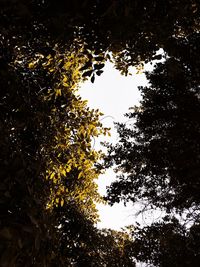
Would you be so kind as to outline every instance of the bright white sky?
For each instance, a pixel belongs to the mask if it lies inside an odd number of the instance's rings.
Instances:
[[[102,122],[105,127],[111,127],[111,137],[100,138],[94,142],[95,149],[103,149],[100,145],[100,141],[116,142],[117,138],[117,133],[113,126],[113,122],[127,122],[127,118],[122,115],[128,112],[128,108],[138,104],[141,97],[137,87],[147,85],[147,81],[144,73],[142,74],[136,74],[136,70],[132,69],[133,76],[122,76],[119,71],[116,70],[111,63],[106,63],[103,74],[99,77],[96,77],[94,84],[88,81],[81,85],[79,92],[83,99],[87,99],[90,108],[98,109],[105,114],[102,118]],[[126,208],[121,202],[120,204],[116,204],[112,207],[103,205],[98,205],[101,222],[97,225],[102,228],[110,228],[118,230],[122,227],[133,224],[136,218],[135,218],[134,214],[141,208],[140,205],[133,206],[129,205]],[[109,170],[98,179],[99,191],[102,195],[106,193],[106,186],[110,184],[115,178],[115,174],[113,170]],[[144,222],[145,218],[137,218],[137,221]]]

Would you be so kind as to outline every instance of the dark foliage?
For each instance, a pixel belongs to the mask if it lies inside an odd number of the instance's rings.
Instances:
[[[134,201],[142,199],[157,207],[164,207],[170,210],[174,208],[182,209],[191,207],[200,203],[199,195],[200,185],[199,175],[200,157],[200,145],[199,141],[200,129],[199,72],[199,64],[198,60],[199,56],[199,33],[188,37],[183,43],[178,44],[174,42],[174,49],[181,50],[176,57],[170,57],[163,63],[158,64],[153,72],[146,75],[150,83],[149,87],[140,88],[143,98],[139,107],[135,107],[135,110],[127,115],[130,119],[135,119],[135,122],[131,128],[118,124],[118,131],[120,135],[120,140],[116,147],[110,147],[110,161],[116,164],[118,169],[122,170],[123,173],[127,173],[126,177],[122,176],[118,181],[113,184],[109,190],[108,198],[111,202],[119,199],[120,197]],[[190,58],[188,58],[188,49],[190,52]]]
[[[127,74],[129,66],[142,64],[156,58],[156,52],[161,46],[170,58],[163,64],[159,64],[153,73],[147,75],[151,83],[150,88],[142,88],[143,95],[142,110],[136,110],[128,116],[136,118],[136,128],[132,131],[120,125],[121,143],[114,149],[115,155],[111,154],[111,159],[128,174],[128,178],[114,184],[110,192],[110,201],[117,200],[122,196],[134,200],[146,198],[153,205],[170,209],[174,207],[181,209],[199,204],[199,97],[199,1],[192,0],[143,1],[97,0],[71,1],[59,0],[0,0],[0,148],[0,265],[4,267],[35,266],[135,266],[131,247],[132,243],[125,234],[106,230],[97,230],[88,216],[74,202],[66,201],[62,207],[54,207],[50,213],[46,208],[50,196],[53,183],[44,179],[49,162],[57,162],[66,159],[71,151],[59,153],[52,151],[57,131],[62,129],[64,123],[72,124],[81,120],[82,116],[73,121],[69,111],[72,98],[69,91],[57,93],[53,91],[58,81],[65,62],[62,57],[51,74],[43,65],[44,61],[38,61],[34,68],[30,67],[36,55],[41,55],[46,59],[53,60],[57,53],[62,54],[67,50],[77,52],[77,45],[83,49],[80,59],[85,58],[84,64],[80,60],[80,70],[84,77],[91,77],[91,81],[95,82],[95,75],[102,75],[105,60],[110,58],[108,52],[112,52],[114,64],[123,74]],[[70,189],[75,187],[78,171],[71,171]],[[134,254],[140,259],[158,264],[151,253],[141,258]],[[54,92],[53,97],[47,101],[49,90]],[[145,244],[138,247],[145,249]],[[57,154],[62,154],[59,159]]]
[[[135,229],[133,235],[135,239],[132,249],[134,255],[138,261],[144,261],[150,266],[158,266],[167,267],[171,266],[180,267],[189,267],[193,266],[195,267],[199,266],[200,254],[200,241],[199,243],[200,231],[199,224],[195,224],[189,229],[186,228],[180,224],[179,224],[178,220],[174,218],[170,220],[169,221],[167,217],[162,223],[155,223],[150,226]]]

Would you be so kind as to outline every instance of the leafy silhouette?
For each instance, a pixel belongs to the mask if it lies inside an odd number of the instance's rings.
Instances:
[[[196,266],[199,250],[198,242],[199,232],[198,220],[199,204],[199,48],[199,14],[200,2],[196,0],[139,1],[89,0],[82,1],[48,0],[1,0],[0,21],[0,132],[0,178],[0,265],[5,267],[34,266],[135,266],[135,258],[161,266],[170,266],[172,261],[177,266]],[[118,201],[122,198],[134,201],[143,199],[149,204],[169,211],[175,208],[180,212],[185,211],[193,221],[193,226],[186,230],[175,222],[142,229],[148,240],[152,241],[151,236],[155,237],[152,247],[138,236],[133,247],[133,241],[126,232],[117,232],[110,230],[100,230],[95,227],[98,217],[96,203],[103,200],[98,193],[95,181],[100,173],[98,162],[102,155],[91,147],[91,139],[107,132],[99,122],[100,112],[88,108],[86,103],[77,94],[79,83],[91,77],[91,82],[95,82],[95,75],[100,76],[103,72],[105,61],[110,60],[121,73],[127,75],[130,66],[139,66],[161,57],[157,52],[161,47],[165,53],[161,56],[167,59],[165,63],[160,63],[152,73],[146,74],[151,85],[141,89],[143,96],[142,104],[127,116],[136,118],[136,123],[132,130],[122,125],[118,125],[121,140],[116,147],[110,149],[106,164],[110,166],[114,162],[124,175],[109,190],[109,202]],[[164,243],[160,242],[160,233],[164,235]],[[181,261],[180,255],[186,258],[185,262]],[[156,237],[155,228],[160,230]]]

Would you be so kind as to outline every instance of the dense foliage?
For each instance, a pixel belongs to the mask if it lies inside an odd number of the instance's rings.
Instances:
[[[200,144],[199,140],[200,132],[200,111],[199,88],[200,81],[199,40],[200,36],[198,30],[176,38],[172,37],[166,45],[163,57],[164,61],[156,64],[153,71],[146,73],[149,85],[140,88],[142,99],[139,106],[132,107],[126,117],[134,123],[130,125],[116,123],[120,141],[114,146],[108,144],[108,155],[105,159],[105,167],[115,166],[117,178],[108,190],[107,200],[112,204],[121,200],[144,204],[144,210],[158,208],[169,214],[169,219],[174,213],[182,216],[180,222],[176,221],[168,222],[164,220],[143,228],[132,233],[135,239],[133,252],[138,260],[143,261],[153,266],[198,266],[200,249],[198,244],[199,234],[198,230],[200,209],[200,200],[199,196],[200,188],[199,168],[200,164]],[[184,222],[188,227],[181,226]]]
[[[134,232],[135,240],[132,250],[134,255],[138,261],[144,261],[150,266],[159,266],[166,267],[170,266],[181,267],[199,266],[200,254],[199,255],[200,247],[200,241],[199,243],[200,234],[199,223],[195,224],[189,229],[179,223],[177,219],[174,218],[170,219],[166,217],[163,222],[159,222],[155,223],[150,226],[136,228]]]
[[[0,265],[4,267],[31,266],[135,266],[134,258],[159,266],[170,266],[172,262],[178,266],[197,266],[199,254],[199,224],[198,220],[199,204],[199,130],[199,14],[200,2],[196,0],[155,0],[151,1],[145,0],[86,0],[82,1],[50,0],[0,0],[0,7],[0,141]],[[108,200],[112,203],[121,199],[136,201],[141,200],[150,206],[163,208],[168,212],[175,209],[180,213],[185,211],[194,224],[189,230],[181,226],[176,220],[162,222],[134,232],[135,243],[126,232],[117,232],[109,230],[99,230],[94,226],[98,219],[96,203],[102,201],[98,193],[95,181],[100,173],[100,169],[97,164],[102,155],[92,147],[93,138],[107,133],[108,129],[103,128],[99,120],[101,112],[90,110],[78,94],[78,84],[89,77],[93,83],[96,75],[101,75],[106,60],[110,58],[110,52],[115,66],[122,74],[127,75],[130,66],[136,65],[139,69],[147,62],[165,57],[166,61],[157,65],[153,72],[146,75],[151,85],[141,89],[143,97],[140,107],[136,107],[128,116],[136,121],[131,130],[124,125],[118,125],[120,140],[116,147],[111,147],[105,165],[116,164],[123,176],[109,188]],[[156,54],[161,47],[165,55]],[[187,259],[183,263],[182,255]]]
[[[95,182],[100,172],[95,165],[102,155],[92,148],[93,139],[100,134],[106,134],[108,129],[103,128],[99,120],[101,113],[97,110],[90,110],[87,106],[87,101],[83,101],[78,94],[78,83],[83,79],[79,68],[84,64],[86,56],[82,52],[80,45],[73,43],[73,49],[69,46],[61,49],[57,46],[52,47],[51,54],[45,56],[41,53],[29,54],[26,48],[19,51],[9,64],[4,60],[1,73],[1,172],[1,256],[0,260],[1,266],[53,266],[57,264],[61,266],[115,266],[119,263],[121,267],[126,262],[131,266],[135,265],[130,257],[126,257],[125,244],[128,240],[128,236],[123,233],[104,232],[95,228],[94,224],[98,219],[96,203],[102,200],[97,191],[97,186]]]
[[[134,201],[145,199],[151,205],[158,207],[164,207],[170,210],[174,208],[183,209],[195,205],[199,206],[200,201],[199,196],[200,185],[199,174],[199,166],[200,145],[199,141],[200,127],[200,115],[199,86],[200,77],[198,69],[199,65],[199,34],[193,34],[177,44],[175,42],[173,47],[184,54],[178,53],[176,58],[170,57],[163,63],[158,63],[152,73],[146,73],[150,84],[148,87],[140,88],[143,98],[139,107],[135,107],[127,116],[135,121],[131,128],[122,124],[118,124],[118,131],[120,136],[120,140],[116,147],[110,147],[110,159],[122,173],[119,182],[114,183],[110,191],[109,198],[114,200],[120,197]],[[126,178],[122,175],[127,172]]]

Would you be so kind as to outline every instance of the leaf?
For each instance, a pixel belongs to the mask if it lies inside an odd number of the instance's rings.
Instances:
[[[104,59],[104,57],[102,56],[99,56],[95,57],[95,60],[98,61],[103,61]]]
[[[82,77],[87,77],[91,76],[91,75],[93,72],[93,70],[89,70],[91,71],[87,71],[83,73]]]
[[[106,65],[104,63],[100,64],[94,64],[94,68],[95,70],[98,69],[96,70],[101,69]]]
[[[63,82],[63,86],[66,87],[70,86],[69,85],[68,83]]]
[[[157,55],[152,58],[154,60],[161,60],[162,59],[162,55]]]
[[[55,173],[53,171],[50,176],[50,179],[53,179],[55,175]]]
[[[62,208],[64,204],[64,199],[61,199],[60,204]]]
[[[99,70],[95,73],[99,76],[104,72],[101,70]]]
[[[64,60],[62,60],[64,59],[60,60],[58,65],[61,69],[64,65]]]
[[[66,170],[64,169],[61,170],[62,175],[66,176]]]
[[[78,179],[82,177],[84,175],[83,172],[80,172],[78,176]]]
[[[34,68],[35,64],[32,62],[31,61],[28,65],[28,66],[30,69]]]
[[[106,58],[110,60],[111,58],[109,54],[108,55],[107,53]]]
[[[95,79],[95,75],[93,73],[93,76],[91,78],[91,82],[94,83]]]
[[[68,165],[65,170],[67,174],[69,172],[70,172],[72,168],[71,165]]]
[[[81,71],[86,70],[90,67],[92,67],[92,62],[90,61],[88,61],[84,66],[79,69]]]
[[[61,96],[61,89],[55,89],[56,93],[55,92],[56,97],[59,96]]]
[[[93,56],[89,50],[88,51],[87,49],[86,54],[89,60],[92,60],[93,58]]]

